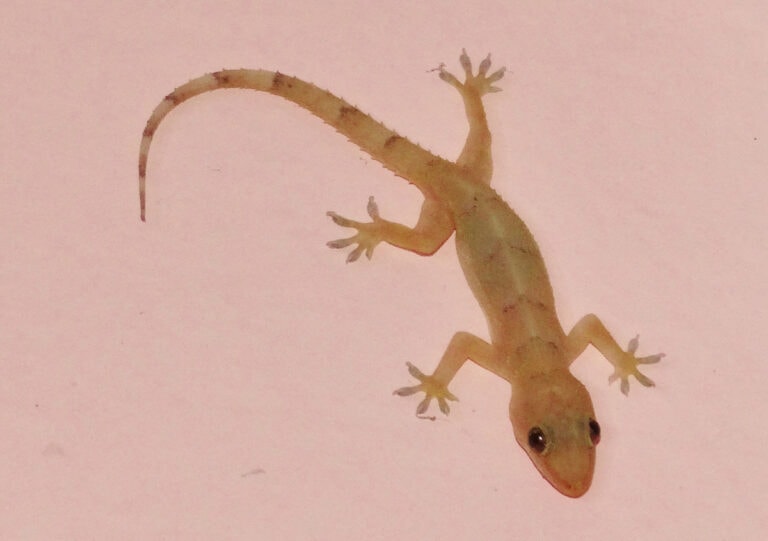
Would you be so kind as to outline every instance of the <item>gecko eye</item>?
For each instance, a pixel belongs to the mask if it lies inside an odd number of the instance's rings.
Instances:
[[[547,439],[543,431],[538,427],[533,427],[528,434],[528,441],[529,447],[537,453],[540,454],[544,452],[547,446]]]
[[[599,424],[594,419],[590,419],[589,424],[590,436],[591,442],[592,440],[593,445],[597,445],[599,443],[601,435],[601,429]]]

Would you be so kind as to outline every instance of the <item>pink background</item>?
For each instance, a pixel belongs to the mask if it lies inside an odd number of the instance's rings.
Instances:
[[[768,13],[764,2],[594,1],[375,2],[193,1],[188,2],[2,2],[0,104],[0,540],[421,539],[762,539],[766,530],[766,383],[768,140]],[[462,46],[478,61],[488,52],[509,70],[501,93],[486,100],[494,138],[495,186],[526,219],[546,254],[564,326],[590,311],[600,314],[622,343],[641,332],[641,353],[667,352],[665,361],[646,370],[659,386],[651,391],[634,384],[628,400],[605,382],[611,368],[591,349],[576,364],[576,373],[590,387],[604,431],[593,488],[579,501],[563,498],[542,480],[514,441],[507,418],[508,386],[473,365],[461,371],[452,388],[461,398],[449,417],[428,423],[412,416],[417,400],[392,397],[391,390],[410,383],[405,361],[431,371],[455,330],[487,335],[484,320],[459,271],[451,241],[433,258],[420,258],[382,245],[373,258],[350,265],[323,244],[344,234],[324,216],[327,209],[363,218],[366,198],[374,193],[385,216],[413,224],[420,204],[418,193],[305,112],[272,96],[233,91],[212,93],[186,104],[167,119],[155,140],[149,167],[148,224],[139,222],[136,169],[140,133],[151,110],[175,85],[221,67],[263,67],[301,76],[334,91],[440,155],[455,157],[464,141],[465,123],[459,97],[429,70],[444,62],[455,71]]]

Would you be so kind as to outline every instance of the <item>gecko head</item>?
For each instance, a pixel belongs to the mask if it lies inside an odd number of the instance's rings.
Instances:
[[[591,485],[595,461],[595,448],[600,438],[600,427],[596,421],[591,400],[586,388],[572,375],[565,370],[556,373],[538,374],[524,382],[513,386],[509,412],[516,439],[542,475],[553,487],[566,496],[577,498],[584,494]]]

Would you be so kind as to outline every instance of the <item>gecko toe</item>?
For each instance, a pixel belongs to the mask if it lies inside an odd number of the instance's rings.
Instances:
[[[408,386],[399,388],[392,392],[394,395],[403,396],[409,396],[417,393],[423,390],[422,385],[417,385],[413,386]]]
[[[344,248],[354,243],[357,237],[349,237],[351,238],[340,239],[329,241],[325,244],[329,247],[335,249],[339,249]]]
[[[639,372],[635,372],[635,377],[640,384],[646,387],[654,387],[655,383],[649,378],[643,374],[638,371]]]
[[[428,409],[431,402],[433,398],[432,396],[426,396],[419,404],[416,409],[416,415],[421,415],[425,413]]]

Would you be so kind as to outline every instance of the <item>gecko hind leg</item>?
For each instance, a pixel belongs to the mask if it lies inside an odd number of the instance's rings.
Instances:
[[[326,245],[337,250],[354,244],[358,244],[348,255],[347,262],[354,262],[364,253],[370,260],[375,247],[382,241],[403,249],[422,255],[431,255],[440,248],[453,232],[454,226],[450,212],[443,203],[428,195],[424,201],[417,224],[413,228],[381,218],[377,205],[373,197],[370,197],[367,206],[367,213],[373,221],[365,223],[348,219],[334,212],[328,212],[327,215],[339,226],[356,229],[357,233],[351,237],[330,241]]]
[[[488,76],[488,71],[491,65],[490,54],[481,62],[476,76],[472,71],[472,64],[464,49],[459,59],[465,74],[465,81],[462,83],[442,65],[438,68],[440,78],[458,90],[464,103],[465,111],[469,126],[469,132],[463,148],[455,163],[466,170],[477,180],[484,184],[490,184],[493,171],[491,149],[491,134],[488,126],[482,98],[486,94],[502,90],[492,84],[504,77],[505,68],[500,69]]]
[[[486,57],[480,64],[477,75],[473,75],[471,61],[464,48],[461,53],[460,62],[465,74],[465,82],[461,83],[455,76],[446,70],[443,64],[438,69],[440,78],[455,88],[464,96],[469,93],[473,92],[480,96],[490,93],[501,91],[501,88],[492,85],[504,76],[506,69],[503,67],[493,73],[489,76],[487,73],[491,65],[491,58],[489,53]]]

